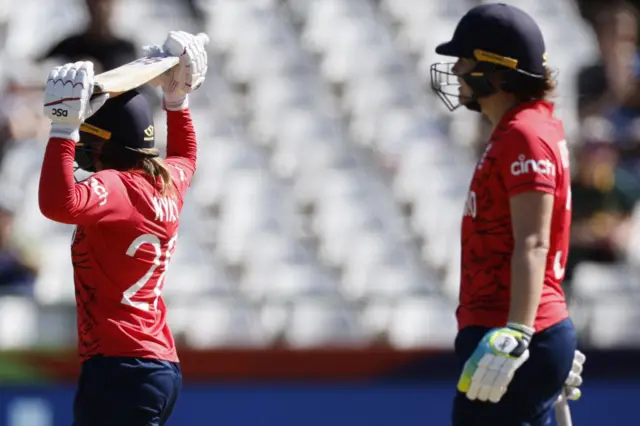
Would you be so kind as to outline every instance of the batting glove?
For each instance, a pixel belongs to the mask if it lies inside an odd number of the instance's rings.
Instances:
[[[505,328],[494,329],[488,332],[481,341],[476,349],[465,365],[457,386],[458,390],[463,393],[471,400],[489,401],[495,403],[499,402],[506,392],[515,372],[529,357],[528,347],[534,332],[530,327],[518,324],[509,323]]]
[[[109,94],[101,94],[91,99],[94,87],[94,68],[92,62],[85,61],[83,62],[69,63],[62,66],[55,67],[49,74],[46,84],[44,99],[44,114],[52,120],[50,136],[79,141],[79,128],[82,122],[94,114],[109,98]]]
[[[583,365],[586,360],[586,356],[577,349],[575,352],[571,371],[565,382],[564,394],[567,399],[577,401],[581,396],[581,391],[579,388],[583,382],[582,376],[581,376],[583,369]]]
[[[182,110],[188,107],[187,94],[197,90],[204,82],[208,68],[208,58],[206,48],[208,41],[207,36],[197,36],[181,31],[171,31],[162,46],[143,46],[143,51],[146,56],[178,56],[180,60],[179,65],[158,78],[154,83],[162,86],[164,93],[164,108],[170,111]]]

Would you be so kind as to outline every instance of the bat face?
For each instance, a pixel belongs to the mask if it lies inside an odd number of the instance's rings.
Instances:
[[[152,80],[178,64],[179,60],[177,57],[143,57],[114,69],[95,76],[95,85],[94,94],[101,93],[109,93],[112,97],[136,88]]]
[[[112,97],[136,88],[149,82],[174,67],[179,63],[179,58],[175,56],[168,56],[164,57],[143,57],[114,69],[95,76],[95,81],[94,94],[107,93]],[[196,37],[199,42],[205,47],[209,42],[209,37],[204,33],[199,33]]]

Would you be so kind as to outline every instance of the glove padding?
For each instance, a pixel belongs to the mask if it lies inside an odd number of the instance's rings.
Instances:
[[[509,323],[507,327],[494,329],[488,332],[480,342],[472,355],[465,364],[457,387],[459,391],[466,394],[467,398],[471,400],[488,401],[494,403],[498,403],[506,392],[515,372],[529,357],[528,346],[535,330],[523,325]]]
[[[82,122],[94,114],[109,98],[109,94],[101,94],[91,99],[94,87],[94,64],[86,60],[74,63],[68,63],[62,66],[55,67],[50,73],[47,79],[44,98],[44,114],[52,120],[50,136],[79,141],[79,128]]]
[[[156,57],[171,56],[178,56],[180,60],[179,65],[156,79],[151,83],[162,86],[164,94],[164,103],[165,109],[172,111],[188,108],[187,94],[197,90],[204,82],[208,68],[208,58],[206,50],[206,41],[199,37],[182,31],[171,31],[162,46],[144,46],[143,51],[146,56]]]
[[[579,388],[583,382],[582,376],[581,376],[583,369],[583,365],[586,360],[586,356],[578,350],[575,350],[572,368],[565,382],[564,392],[564,397],[570,400],[577,401],[581,396],[581,391]]]

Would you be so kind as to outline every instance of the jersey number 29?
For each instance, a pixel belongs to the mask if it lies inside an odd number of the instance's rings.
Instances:
[[[148,312],[152,306],[156,310],[158,299],[161,294],[164,281],[164,277],[170,261],[171,253],[176,243],[177,236],[172,237],[167,244],[167,248],[163,254],[161,242],[157,236],[150,234],[143,234],[134,240],[126,251],[127,255],[133,257],[142,245],[147,244],[151,245],[155,252],[153,263],[144,276],[139,279],[136,283],[123,292],[122,303]],[[164,256],[164,270],[157,280],[154,290],[153,302],[145,301],[137,301],[133,300],[138,292],[143,289],[158,267],[161,265]]]

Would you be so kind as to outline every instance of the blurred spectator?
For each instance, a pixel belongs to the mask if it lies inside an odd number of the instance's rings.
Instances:
[[[638,50],[638,10],[628,2],[618,2],[614,4],[601,8],[593,18],[593,24],[602,57],[595,63],[584,67],[579,73],[577,83],[579,96],[578,101],[578,113],[581,120],[593,115],[601,115],[609,117],[620,130],[624,130],[629,120],[639,115],[640,111],[640,87],[638,83],[640,75],[640,54]]]
[[[206,12],[203,7],[203,2],[199,2],[198,0],[181,0],[184,6],[188,11],[196,26],[198,31],[205,31],[206,29],[207,17]]]
[[[610,140],[597,139],[588,141],[575,150],[575,172],[572,182],[572,208],[573,216],[571,248],[566,269],[566,280],[571,280],[573,270],[580,261],[613,262],[623,261],[626,255],[632,212],[638,197],[638,184],[635,178],[619,166],[619,152]]]
[[[4,200],[0,200],[0,295],[18,294],[21,295],[33,295],[35,282],[38,270],[37,263],[33,253],[24,242],[19,240],[17,236],[12,233],[14,216],[15,213],[12,205]]]
[[[44,59],[60,57],[65,61],[92,60],[96,65],[96,72],[112,69],[137,58],[137,49],[132,41],[121,38],[114,34],[111,23],[114,8],[115,0],[85,0],[89,17],[89,22],[86,28],[81,32],[64,39],[56,44],[45,53],[40,59]]]
[[[59,42],[38,59],[59,58],[66,62],[74,62],[80,60],[91,60],[94,64],[96,73],[109,70],[134,60],[138,58],[138,50],[132,41],[121,38],[115,34],[111,23],[116,0],[85,0],[86,5],[89,16],[89,22],[84,31],[66,38]],[[157,110],[160,105],[160,99],[153,87],[149,85],[145,85],[140,88],[141,93],[147,98],[153,110]]]
[[[27,141],[47,141],[49,128],[49,121],[42,112],[42,91],[44,80],[42,68],[28,62],[16,60],[12,60],[11,72],[5,76],[5,83],[0,95],[0,165],[6,152],[17,144]]]

